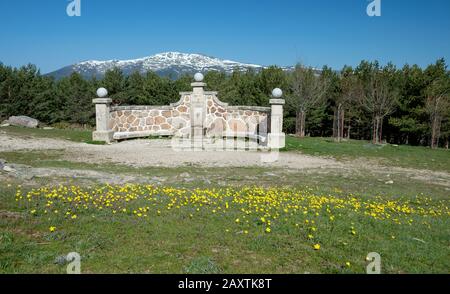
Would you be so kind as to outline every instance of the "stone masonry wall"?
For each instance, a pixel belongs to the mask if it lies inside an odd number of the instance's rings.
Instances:
[[[137,137],[143,137],[153,135],[164,135],[185,137],[190,135],[191,129],[191,115],[190,113],[192,92],[183,92],[179,102],[166,106],[120,106],[112,107],[110,113],[109,128],[113,130],[115,139],[123,139]],[[240,106],[231,106],[218,100],[216,92],[205,92],[206,110],[205,125],[205,135],[210,137],[217,136],[235,136],[240,137],[261,135],[264,136],[268,133],[268,120],[270,108],[266,107]]]
[[[271,108],[248,106],[231,106],[218,100],[216,94],[211,95],[207,95],[206,101],[207,105],[207,110],[205,126],[206,128],[206,136],[214,137],[215,136],[235,136],[240,137],[261,135],[266,136],[268,129],[268,116]]]

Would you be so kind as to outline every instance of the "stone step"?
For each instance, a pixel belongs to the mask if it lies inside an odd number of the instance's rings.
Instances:
[[[172,146],[175,150],[179,150],[218,151],[247,151],[270,150],[265,146],[259,144],[255,141],[239,139],[216,139],[206,138],[201,141],[195,142],[188,138],[172,138]]]

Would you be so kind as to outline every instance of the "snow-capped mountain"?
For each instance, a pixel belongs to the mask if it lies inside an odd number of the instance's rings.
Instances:
[[[197,72],[219,71],[229,73],[236,69],[242,70],[253,69],[257,71],[265,67],[260,65],[243,63],[229,60],[224,60],[199,54],[191,54],[175,52],[166,52],[147,57],[130,60],[115,60],[101,61],[91,60],[68,66],[48,74],[58,79],[69,75],[73,72],[78,72],[84,77],[89,78],[94,77],[100,77],[104,75],[106,71],[118,67],[126,76],[136,71],[144,74],[150,70],[161,76],[176,78],[184,74],[193,74]]]

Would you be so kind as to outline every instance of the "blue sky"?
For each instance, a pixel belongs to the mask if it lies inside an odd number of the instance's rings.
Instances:
[[[76,62],[92,59],[128,59],[142,57],[166,51],[175,51],[206,54],[212,56],[245,62],[269,65],[292,65],[298,62],[308,65],[320,67],[324,65],[340,68],[345,64],[356,65],[363,59],[378,60],[383,63],[391,61],[400,66],[407,63],[425,66],[442,57],[450,60],[450,0],[382,0],[382,17],[369,18],[365,12],[370,0],[175,0],[170,1],[142,0],[115,1],[111,0],[81,0],[81,17],[68,17],[65,10],[70,0],[1,0],[0,5],[0,61],[7,65],[20,66],[29,63],[35,64],[45,73]]]

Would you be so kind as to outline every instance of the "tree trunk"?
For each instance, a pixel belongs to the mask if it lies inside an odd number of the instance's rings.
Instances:
[[[377,121],[376,117],[373,118],[372,135],[372,140],[373,144],[377,144],[377,128],[376,124],[377,126]]]
[[[12,87],[8,86],[8,100],[7,100],[9,105],[11,105],[13,104],[11,100],[11,88]],[[6,108],[8,109],[7,110],[6,113],[8,117],[12,114],[12,107],[10,106]]]
[[[439,117],[437,116],[439,115],[434,115],[434,117],[432,121],[432,128],[431,147],[432,149],[436,149],[439,145],[440,130],[441,122]]]
[[[340,142],[342,137],[342,113],[341,115],[342,109],[342,105],[340,104],[338,105],[337,118],[337,141]]]
[[[435,128],[436,122],[436,117],[434,117],[432,122],[432,126],[431,143],[431,148],[434,149],[435,149],[436,133],[436,126]]]
[[[373,144],[380,144],[381,142],[382,130],[382,126],[383,118],[379,116],[375,116],[373,120]]]
[[[306,112],[304,111],[302,111],[301,116],[302,120],[301,118],[301,137],[305,137],[306,121]]]
[[[345,120],[344,111],[342,105],[340,103],[335,111],[334,119],[334,123],[333,136],[336,138],[334,139],[338,142],[342,142],[341,141],[344,136],[344,118]]]
[[[296,136],[301,137],[301,138],[305,137],[305,124],[306,112],[302,110],[296,112]]]
[[[298,120],[299,125],[297,135],[302,138],[305,137],[305,122],[306,112],[304,111],[299,111],[299,115]]]
[[[338,131],[337,122],[337,109],[334,110],[333,121],[333,138],[337,138]]]
[[[383,127],[383,123],[384,119],[383,117],[379,117],[379,127],[378,140],[379,144],[382,144],[383,142],[382,143]]]
[[[349,121],[347,132],[347,139],[350,140],[351,136],[351,122]]]

